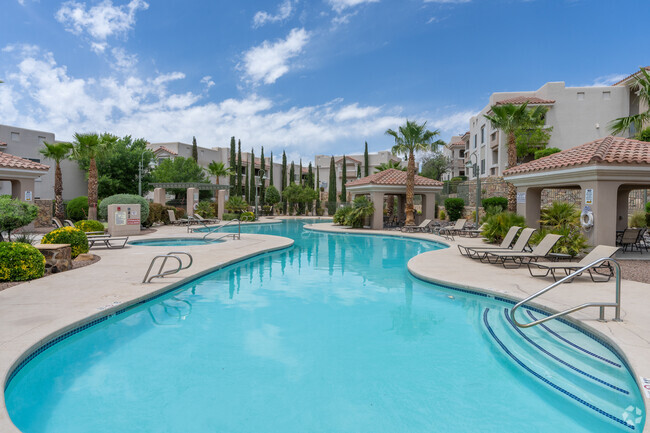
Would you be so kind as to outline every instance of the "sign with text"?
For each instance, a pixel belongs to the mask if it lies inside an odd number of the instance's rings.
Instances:
[[[592,205],[593,203],[594,190],[592,189],[585,189],[585,204],[588,205]]]
[[[520,204],[525,204],[526,202],[526,193],[524,192],[518,192],[517,195],[517,203]]]

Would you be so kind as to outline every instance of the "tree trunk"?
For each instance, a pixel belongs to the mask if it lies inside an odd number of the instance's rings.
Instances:
[[[59,161],[57,160],[55,170],[55,183],[54,187],[55,199],[55,216],[63,221],[65,218],[62,195],[63,188],[62,185],[62,175]]]
[[[89,168],[88,183],[88,204],[89,202],[88,219],[91,220],[97,220],[97,212],[98,190],[98,175],[95,158],[90,158]]]
[[[517,160],[516,141],[515,134],[512,132],[508,134],[508,145],[507,149],[508,165],[507,169],[513,167],[517,165]],[[516,202],[516,189],[513,184],[508,182],[507,185],[508,211],[512,212],[516,212],[517,203]]]
[[[406,218],[405,225],[415,225],[413,201],[414,197],[414,188],[415,166],[414,155],[413,151],[410,151],[409,154],[407,170],[406,189],[406,201],[405,206]]]

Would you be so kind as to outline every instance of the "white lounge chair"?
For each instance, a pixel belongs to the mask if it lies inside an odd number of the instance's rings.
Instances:
[[[504,268],[513,267],[517,268],[524,264],[539,260],[541,258],[545,257],[550,253],[552,249],[562,236],[555,234],[547,234],[538,245],[533,248],[532,252],[516,252],[512,251],[506,252],[502,252],[494,251],[486,253],[485,258],[489,263],[496,264],[502,264]],[[507,266],[508,262],[512,262],[512,266]]]
[[[546,277],[550,272],[555,282],[557,279],[555,272],[557,270],[564,271],[566,276],[602,258],[610,258],[620,250],[620,247],[615,247],[603,245],[598,245],[582,259],[578,262],[534,262],[528,263],[528,268],[532,277]],[[608,282],[613,274],[613,270],[611,266],[608,262],[603,262],[601,265],[594,268],[588,269],[589,274],[593,282]],[[533,274],[531,266],[547,271],[543,274]],[[596,274],[606,276],[607,280],[595,280],[592,270]],[[607,269],[607,274],[602,274],[603,269]]]
[[[414,226],[403,226],[401,229],[402,232],[427,232],[431,223],[431,219],[426,219],[419,224],[420,225]]]
[[[512,226],[509,230],[499,246],[492,245],[474,246],[468,246],[458,245],[458,248],[461,254],[470,257],[474,255],[474,251],[486,250],[501,250],[510,249],[515,238],[521,227],[517,226]]]

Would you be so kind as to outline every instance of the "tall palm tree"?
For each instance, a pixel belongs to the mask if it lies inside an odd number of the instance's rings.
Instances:
[[[89,206],[88,215],[88,219],[97,220],[98,187],[98,174],[96,162],[96,158],[104,154],[108,151],[117,138],[107,134],[100,135],[93,133],[75,133],[72,151],[72,158],[79,160],[87,158],[89,160],[88,177],[88,202]]]
[[[376,167],[375,168],[375,173],[376,173],[390,169],[395,169],[403,171],[406,171],[406,168],[401,166],[401,163],[393,160],[389,160],[388,162],[384,163],[382,163]]]
[[[517,166],[516,131],[527,126],[531,118],[536,115],[527,109],[527,103],[519,105],[509,104],[491,106],[492,115],[483,115],[490,122],[492,127],[500,130],[507,135],[507,154],[508,168]],[[507,194],[508,202],[508,210],[512,212],[516,212],[516,189],[513,184],[507,182],[508,190]]]
[[[416,170],[414,153],[420,151],[437,150],[437,143],[432,139],[440,134],[440,130],[431,131],[426,129],[426,122],[419,124],[413,121],[406,120],[406,124],[399,127],[399,132],[389,129],[384,133],[393,137],[396,143],[391,150],[393,154],[403,154],[408,157],[406,187],[406,201],[405,205],[406,217],[405,225],[415,225],[413,204],[414,188],[414,183]]]
[[[45,158],[55,160],[55,181],[54,185],[55,201],[55,216],[61,220],[65,219],[62,195],[63,189],[62,178],[62,174],[60,166],[60,162],[68,156],[73,146],[69,143],[64,142],[51,144],[43,141],[44,148],[38,150]]]
[[[207,172],[211,175],[216,177],[216,184],[219,185],[221,176],[229,176],[234,173],[231,169],[225,166],[226,163],[213,161],[209,163],[207,168]],[[217,189],[215,192],[215,198],[219,194]]]
[[[637,134],[641,132],[645,123],[650,121],[650,74],[648,72],[645,68],[640,68],[640,71],[632,88],[635,90],[640,102],[644,102],[646,107],[649,107],[645,112],[625,117],[618,118],[612,121],[609,126],[614,135],[618,135],[634,126]]]

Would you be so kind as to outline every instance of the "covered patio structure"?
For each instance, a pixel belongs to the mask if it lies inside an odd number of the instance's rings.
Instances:
[[[34,181],[49,171],[49,166],[2,152],[0,152],[0,194],[9,194],[9,190],[5,191],[1,187],[4,182],[8,182],[11,186],[11,194],[12,198],[32,203],[34,202]]]
[[[199,190],[218,191],[216,199],[217,203],[217,218],[222,219],[224,211],[225,198],[226,192],[230,187],[227,185],[221,185],[208,183],[188,182],[174,182],[170,183],[150,183],[154,188],[154,198],[152,202],[165,205],[166,201],[166,189],[187,189],[187,196],[186,209],[187,215],[192,215],[199,202]]]
[[[593,226],[584,232],[591,245],[616,245],[616,230],[626,229],[628,222],[628,199],[631,190],[650,188],[650,143],[621,137],[608,136],[543,158],[508,169],[503,173],[505,180],[514,184],[517,189],[517,212],[525,217],[527,225],[531,227],[539,227],[542,190],[547,188],[560,189],[581,189],[581,205],[584,210],[593,212]]]
[[[384,199],[385,195],[398,196],[398,214],[401,218],[404,214],[406,194],[406,182],[407,172],[395,169],[388,169],[362,178],[356,179],[346,184],[347,191],[354,197],[367,194],[374,205],[375,209],[371,222],[371,229],[383,229],[383,219]],[[435,194],[442,190],[443,182],[415,175],[414,195],[420,195],[422,199],[422,219],[435,219]]]

